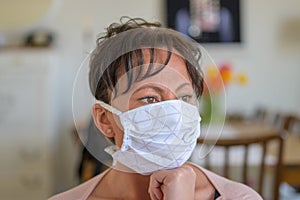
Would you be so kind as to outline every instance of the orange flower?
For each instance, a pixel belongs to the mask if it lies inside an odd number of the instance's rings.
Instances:
[[[235,82],[241,85],[245,85],[248,83],[248,79],[246,74],[245,73],[241,73],[236,75],[233,73],[232,65],[229,63],[226,63],[222,64],[218,67],[212,66],[208,66],[205,71],[205,80],[204,91],[204,95],[208,93],[219,93],[223,91],[223,88],[231,83]]]
[[[222,77],[223,81],[225,85],[229,84],[232,80],[232,68],[230,64],[228,63],[224,63],[226,64],[221,65],[219,69],[220,71],[220,73]]]

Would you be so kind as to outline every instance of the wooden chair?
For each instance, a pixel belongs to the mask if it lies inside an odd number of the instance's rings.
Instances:
[[[295,134],[299,135],[300,138],[300,118],[294,115],[288,115],[286,116],[285,117],[283,127],[287,132],[291,134]]]
[[[286,135],[284,135],[285,139],[285,147],[283,150],[283,157],[282,174],[281,181],[293,186],[300,187],[300,156],[298,156],[299,152],[298,151],[300,143],[300,118],[294,115],[289,115],[285,117],[284,128],[286,131]]]
[[[218,147],[219,148],[223,148],[224,154],[224,162],[221,167],[223,168],[221,175],[227,178],[234,179],[230,177],[230,169],[231,165],[230,154],[230,149],[238,147],[242,147],[244,149],[242,159],[242,164],[241,175],[242,179],[241,182],[252,187],[259,193],[263,196],[264,179],[266,167],[271,167],[267,166],[266,159],[268,144],[276,142],[278,146],[276,154],[276,163],[273,167],[275,171],[274,173],[275,179],[273,187],[273,191],[274,197],[273,199],[278,200],[279,196],[279,191],[281,170],[282,158],[283,141],[281,136],[279,133],[278,135],[270,134],[270,136],[264,136],[257,138],[251,138],[251,137],[243,139],[219,139],[216,143],[214,148]],[[258,187],[254,187],[250,184],[249,179],[249,174],[250,164],[248,159],[250,154],[249,148],[254,145],[258,146],[256,147],[261,147],[261,154],[260,163],[258,167],[259,168],[258,183]],[[206,168],[212,171],[211,160],[213,158],[209,155],[205,158],[205,168]],[[198,144],[205,145],[211,145],[213,141],[198,139]]]

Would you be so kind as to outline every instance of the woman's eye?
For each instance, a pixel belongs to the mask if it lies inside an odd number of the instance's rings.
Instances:
[[[141,98],[140,101],[146,104],[156,103],[159,102],[156,97],[143,97],[145,98]]]
[[[180,97],[180,100],[187,102],[189,102],[191,96],[188,95]]]
[[[194,102],[194,100],[193,95],[185,95],[180,97],[179,96],[179,100],[181,100],[185,102],[193,104]]]

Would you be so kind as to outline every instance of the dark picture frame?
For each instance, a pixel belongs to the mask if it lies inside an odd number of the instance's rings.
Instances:
[[[167,6],[166,4],[167,12],[167,26],[180,32],[190,37],[196,41],[200,43],[241,43],[241,17],[240,0],[167,0]]]

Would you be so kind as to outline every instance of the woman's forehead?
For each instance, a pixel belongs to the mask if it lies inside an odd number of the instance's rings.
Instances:
[[[176,50],[174,50],[170,51],[164,48],[144,48],[131,52],[130,60],[123,60],[123,62],[121,62],[121,66],[117,72],[117,79],[121,76],[126,73],[131,73],[129,70],[136,71],[142,70],[143,71],[148,70],[146,66],[150,64],[161,65],[169,65],[169,66],[173,65],[177,63],[184,63],[186,69],[185,60]],[[128,65],[128,61],[129,62],[133,65],[127,71],[125,65]]]
[[[159,71],[155,74],[147,77],[141,80],[137,80],[140,73],[144,75],[149,68],[149,62],[142,65],[134,67],[127,72],[122,74],[118,79],[116,86],[120,94],[128,88],[129,81],[131,82],[131,86],[130,90],[133,91],[137,88],[141,86],[149,83],[158,84],[170,89],[171,90],[175,90],[174,88],[184,83],[188,83],[192,85],[191,79],[188,73],[186,65],[184,60],[180,57],[172,55],[167,65],[161,66],[164,64],[158,63],[153,63],[154,70]],[[163,68],[160,71],[159,68]],[[127,75],[131,73],[131,76]],[[129,77],[133,80],[129,80]]]

